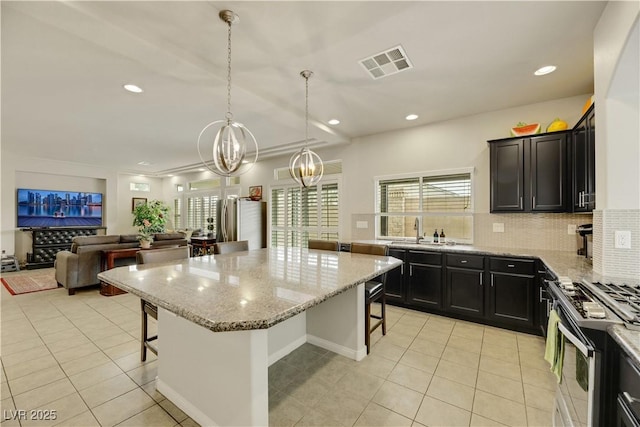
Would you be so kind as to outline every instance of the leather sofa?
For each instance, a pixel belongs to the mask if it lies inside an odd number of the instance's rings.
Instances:
[[[71,249],[58,252],[54,264],[56,282],[68,290],[68,295],[73,295],[77,288],[100,284],[97,275],[101,270],[103,250],[109,250],[131,248],[136,248],[140,246],[136,235],[99,235],[95,236],[77,236],[72,239]],[[188,242],[183,233],[164,233],[154,235],[152,248],[178,246],[187,246]],[[135,257],[131,263],[135,263]]]

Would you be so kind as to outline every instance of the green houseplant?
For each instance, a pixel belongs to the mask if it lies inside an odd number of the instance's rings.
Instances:
[[[164,233],[169,210],[169,207],[164,202],[157,200],[153,200],[145,204],[138,205],[134,208],[133,215],[134,216],[133,225],[138,227],[138,238],[141,242],[141,245],[145,246],[145,242],[152,242],[154,233]]]

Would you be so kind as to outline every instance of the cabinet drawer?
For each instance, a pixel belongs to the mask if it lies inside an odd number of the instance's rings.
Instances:
[[[516,274],[535,275],[536,267],[535,260],[531,260],[508,258],[504,258],[490,257],[490,270],[493,272],[500,272]]]
[[[407,259],[409,263],[415,263],[433,265],[442,265],[442,254],[440,253],[428,252],[408,250]]]
[[[458,267],[478,269],[484,269],[484,256],[480,255],[464,255],[448,254],[446,264],[450,267]]]

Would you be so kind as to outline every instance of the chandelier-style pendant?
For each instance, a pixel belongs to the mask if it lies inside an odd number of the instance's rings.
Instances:
[[[233,120],[231,109],[231,25],[239,21],[239,16],[229,10],[224,10],[219,13],[219,18],[228,24],[228,36],[227,99],[227,111],[225,119],[212,122],[203,128],[198,137],[197,148],[200,159],[209,170],[221,176],[230,176],[243,174],[253,167],[258,157],[258,146],[254,135],[243,125]],[[208,129],[212,128],[210,134],[215,128],[219,127],[213,138],[212,156],[210,160],[203,158],[201,147],[203,140],[209,140]],[[246,160],[248,141],[252,144],[255,151],[253,161]]]
[[[307,147],[308,141],[308,125],[309,121],[308,104],[308,80],[314,73],[308,70],[304,70],[299,74],[306,80],[305,109],[305,146],[291,157],[289,167],[289,171],[291,176],[297,183],[306,188],[317,184],[321,179],[323,175],[323,163],[319,155]]]

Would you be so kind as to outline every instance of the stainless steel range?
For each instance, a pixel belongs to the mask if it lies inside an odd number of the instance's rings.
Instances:
[[[555,281],[547,282],[547,290],[553,301],[552,305],[560,317],[559,331],[565,338],[565,354],[562,380],[557,389],[553,420],[553,426],[592,426],[609,425],[613,417],[605,400],[608,384],[605,380],[607,366],[611,364],[608,358],[610,353],[607,348],[607,327],[613,324],[624,324],[628,329],[640,330],[640,286],[623,283],[607,283],[582,281],[578,283],[562,277]]]

